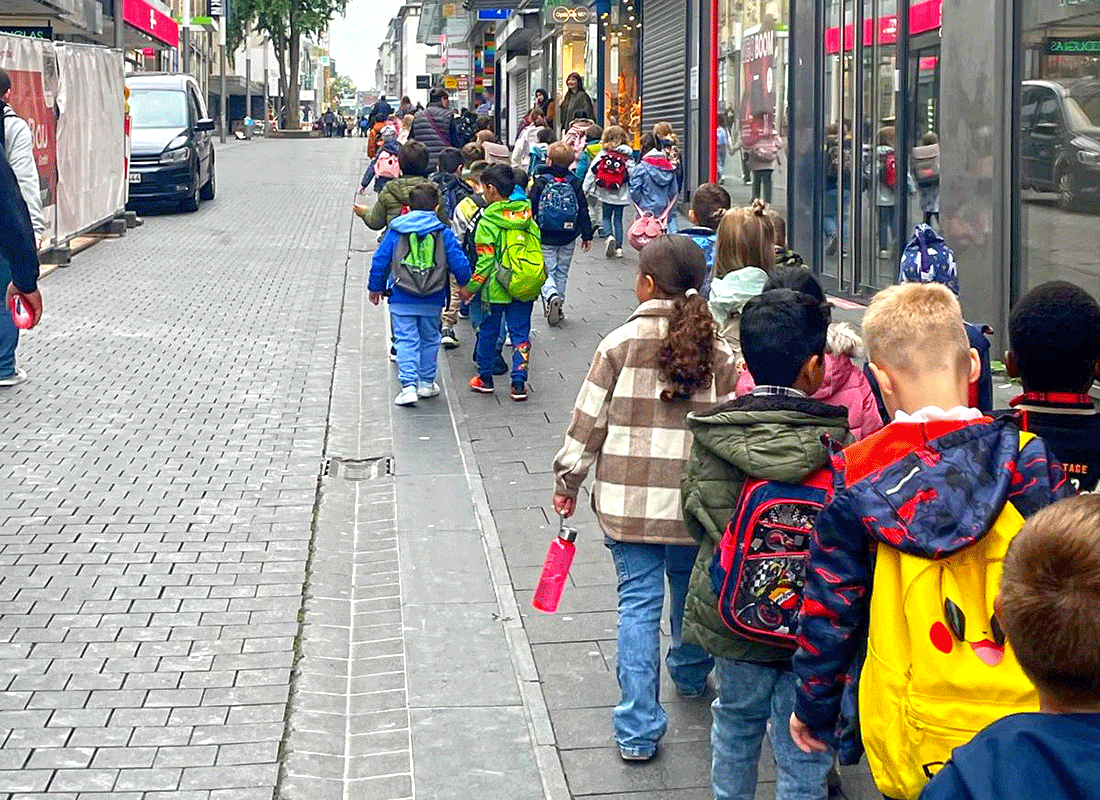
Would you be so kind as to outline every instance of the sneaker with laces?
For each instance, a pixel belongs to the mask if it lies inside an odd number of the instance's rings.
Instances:
[[[613,236],[608,236],[606,243],[605,254],[607,258],[611,258],[614,254],[617,248],[617,242]]]
[[[418,393],[416,385],[404,386],[401,391],[396,397],[394,403],[399,406],[412,406],[416,405],[418,398]]]
[[[495,388],[492,382],[483,380],[480,376],[474,376],[469,382],[470,389],[475,393],[488,394],[494,393]]]
[[[552,327],[559,325],[563,317],[562,310],[562,299],[559,294],[554,293],[547,302],[546,315],[548,324]]]
[[[0,379],[0,387],[12,387],[20,384],[26,381],[28,378],[26,371],[18,367],[14,370],[13,374],[4,378]]]
[[[454,328],[444,327],[441,332],[441,343],[444,348],[449,350],[457,348],[459,345],[459,341],[453,329]]]
[[[527,387],[525,383],[513,382],[510,389],[510,395],[513,401],[520,402],[526,401],[528,397]]]
[[[417,392],[417,396],[422,399],[433,398],[438,396],[441,392],[440,386],[436,382],[428,383],[421,382],[418,386]]]

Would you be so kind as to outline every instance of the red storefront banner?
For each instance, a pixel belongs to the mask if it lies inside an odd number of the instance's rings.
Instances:
[[[909,24],[910,36],[940,28],[942,24],[942,0],[927,0],[911,6]],[[897,40],[897,16],[891,15],[877,19],[878,44],[894,44]],[[840,49],[840,28],[835,27],[825,30],[825,46],[827,54],[837,54]],[[864,23],[863,41],[866,46],[872,45],[876,20],[866,19]],[[844,51],[852,51],[854,44],[854,24],[845,25],[844,36]]]
[[[169,47],[176,48],[179,44],[179,31],[177,23],[169,16],[142,0],[124,0],[123,13],[124,22]]]

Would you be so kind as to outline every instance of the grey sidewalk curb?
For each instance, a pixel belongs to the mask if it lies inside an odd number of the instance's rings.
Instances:
[[[458,392],[449,360],[445,368],[441,370],[451,420],[480,527],[489,571],[500,610],[513,667],[518,683],[524,711],[546,800],[572,800],[557,748],[551,720],[538,676],[530,643],[515,596],[503,549],[492,515],[488,499],[471,444],[460,435],[460,424],[467,426],[466,416],[453,393]]]

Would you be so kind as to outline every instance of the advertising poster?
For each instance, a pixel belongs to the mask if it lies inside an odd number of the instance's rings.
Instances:
[[[0,66],[7,70],[12,82],[10,104],[14,111],[27,122],[32,135],[34,159],[38,169],[41,197],[46,223],[46,230],[43,236],[44,244],[52,242],[56,234],[57,167],[56,142],[56,99],[59,79],[56,55],[51,42],[22,37],[2,35],[0,39]]]
[[[764,29],[744,37],[742,44],[743,90],[740,113],[741,121],[741,140],[743,148],[749,148],[761,138],[774,133],[776,101],[776,77],[775,73],[776,33],[773,20],[769,18],[765,23]]]

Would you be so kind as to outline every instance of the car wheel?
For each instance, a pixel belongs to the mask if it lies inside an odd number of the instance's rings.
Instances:
[[[210,176],[208,182],[201,188],[201,199],[207,201],[213,200],[216,195],[216,176],[215,163],[212,157],[210,168]]]
[[[1060,173],[1057,179],[1057,189],[1059,197],[1059,206],[1066,211],[1072,211],[1076,209],[1078,205],[1078,200],[1076,183],[1071,172],[1067,170]]]
[[[200,194],[201,190],[196,179],[194,188],[190,196],[180,202],[180,207],[182,211],[191,213],[198,211],[200,204]]]

